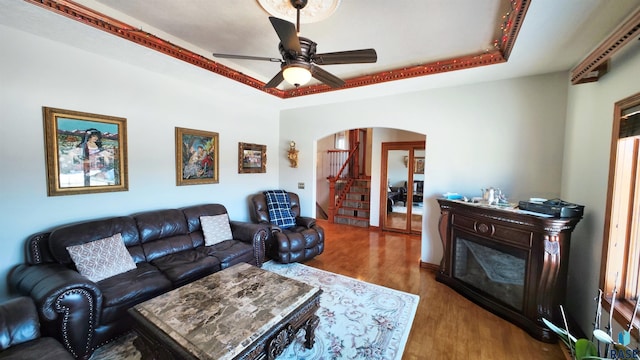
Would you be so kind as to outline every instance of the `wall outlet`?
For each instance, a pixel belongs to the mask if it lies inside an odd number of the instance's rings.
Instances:
[[[298,189],[303,189],[305,188],[305,184],[303,182],[299,182],[298,185]]]

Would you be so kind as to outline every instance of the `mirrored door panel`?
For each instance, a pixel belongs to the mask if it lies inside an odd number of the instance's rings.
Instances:
[[[387,155],[387,185],[386,216],[385,227],[392,229],[405,230],[408,216],[407,211],[407,197],[406,186],[408,179],[406,160],[409,156],[409,150],[388,150]]]
[[[425,142],[395,142],[395,143],[382,143],[382,164],[381,199],[386,200],[381,202],[381,222],[383,230],[387,230],[420,234],[422,229],[423,198],[425,163]]]

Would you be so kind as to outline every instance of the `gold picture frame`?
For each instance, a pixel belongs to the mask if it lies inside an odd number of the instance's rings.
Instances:
[[[48,196],[72,195],[94,193],[122,191],[128,191],[127,154],[127,131],[125,118],[47,107],[43,107],[46,164]]]
[[[219,183],[219,133],[213,132],[176,127],[176,180],[177,186],[203,184],[212,184]]]
[[[266,145],[262,145],[245,143],[240,142],[238,148],[238,173],[266,173]]]

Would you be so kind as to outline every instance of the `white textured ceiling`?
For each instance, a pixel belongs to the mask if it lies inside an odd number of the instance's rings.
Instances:
[[[501,18],[509,9],[509,2],[501,0],[342,0],[336,12],[326,20],[301,25],[301,34],[318,43],[318,53],[367,48],[376,48],[379,61],[374,64],[328,65],[322,68],[342,78],[349,78],[492,50],[494,41],[500,33]],[[222,59],[211,57],[212,52],[280,58],[277,47],[279,40],[269,21],[268,16],[256,0],[190,0],[186,1],[164,0],[141,1],[137,0],[77,0],[76,2],[267,83],[279,69],[279,63],[258,61]],[[506,66],[492,65],[475,70],[473,74],[485,71],[495,78],[495,71],[488,68],[499,67],[505,76],[523,76],[571,69],[608,34],[640,5],[638,0],[532,0]],[[43,10],[26,11],[23,0],[3,0],[0,4],[0,23],[34,32],[40,26],[44,37],[56,33],[56,27],[66,26],[64,20],[51,21],[54,17],[46,16],[44,20],[35,19],[33,24],[25,24],[25,17],[38,16]],[[74,31],[96,32],[93,28],[85,25],[73,27]]]
[[[368,0],[344,0],[332,16],[320,22],[301,25],[301,36],[309,38],[318,44],[318,53],[368,48],[375,48],[378,54],[378,62],[374,64],[342,65],[325,66],[324,69],[344,77],[351,77],[469,54],[473,54],[492,49],[492,43],[499,28],[498,21],[500,0],[471,1],[467,0],[410,1]],[[137,20],[133,25],[153,34],[159,30],[182,42],[188,48],[195,48],[211,57],[211,52],[281,58],[278,48],[279,40],[265,12],[256,0],[219,1],[201,0],[183,1],[157,0],[150,2],[123,0],[98,0],[104,12],[117,18],[119,12]],[[279,64],[248,60],[213,59],[234,68],[247,69],[260,80],[266,82],[279,71]],[[461,12],[474,15],[466,17],[464,26],[455,25]],[[95,6],[96,2],[81,0],[89,7]]]

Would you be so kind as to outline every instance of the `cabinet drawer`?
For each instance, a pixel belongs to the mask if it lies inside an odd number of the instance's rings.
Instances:
[[[476,220],[473,219],[462,215],[456,214],[452,214],[451,217],[451,221],[452,225],[469,231],[476,232],[476,226],[475,228]]]
[[[494,229],[493,238],[528,248],[530,248],[532,244],[533,234],[532,232],[524,231],[516,229],[511,228],[497,224],[494,224]]]
[[[479,220],[457,214],[452,214],[452,225],[457,227],[477,234],[484,237],[521,246],[523,247],[530,248],[532,243],[533,236],[532,232],[516,229],[487,220]]]

